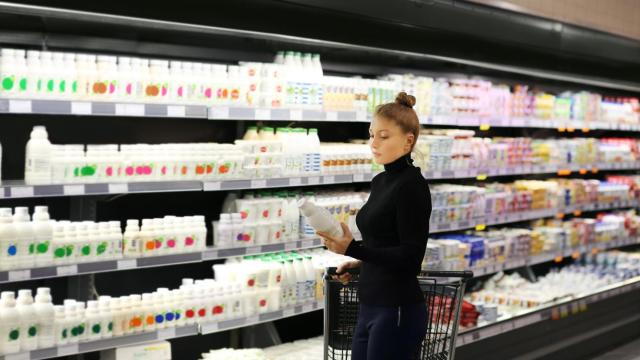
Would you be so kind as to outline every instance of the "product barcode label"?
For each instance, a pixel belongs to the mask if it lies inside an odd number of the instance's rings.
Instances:
[[[171,105],[167,106],[167,116],[170,117],[178,118],[182,118],[186,116],[186,110],[185,106],[174,105]]]
[[[13,113],[31,113],[32,111],[32,102],[29,100],[9,100],[9,111]]]
[[[290,111],[290,120],[303,120],[303,114],[302,110],[297,110],[293,109],[291,110]]]
[[[261,247],[259,246],[251,246],[253,247],[248,247],[246,250],[246,254],[249,255],[257,254],[261,252]]]
[[[85,189],[84,185],[64,185],[63,187],[63,191],[64,195],[81,195],[85,193]]]
[[[30,270],[16,270],[14,271],[9,271],[8,274],[8,280],[12,282],[18,281],[22,281],[27,280],[31,278],[31,274]]]
[[[33,187],[25,186],[17,186],[19,187],[14,187],[10,188],[10,197],[33,197],[34,193],[34,191]]]
[[[71,113],[77,115],[91,115],[92,111],[92,104],[89,102],[72,102],[71,105]]]
[[[115,111],[116,115],[125,116],[144,116],[145,112],[145,108],[143,104],[115,104]]]
[[[271,113],[270,109],[256,109],[255,112],[255,119],[258,120],[271,120]]]
[[[79,352],[79,345],[77,344],[72,344],[68,345],[58,346],[57,351],[57,356],[64,356],[76,354]]]
[[[251,180],[251,188],[263,188],[267,186],[267,182],[266,179],[253,179],[255,180]]]
[[[158,331],[157,335],[157,339],[160,340],[170,339],[175,337],[176,335],[176,329],[174,328],[168,328],[166,329],[162,329]]]
[[[57,269],[57,275],[60,276],[66,276],[75,275],[78,273],[78,269],[77,265],[70,265],[66,266],[59,266]]]
[[[302,183],[302,179],[300,178],[290,178],[289,181],[289,186],[300,186]]]
[[[221,190],[221,187],[222,183],[218,181],[213,181],[215,182],[206,182],[204,185],[204,190],[207,191],[217,191]]]
[[[209,118],[214,119],[228,119],[229,117],[229,108],[227,107],[214,107],[209,109]]]
[[[27,352],[23,352],[14,354],[8,354],[4,356],[4,360],[29,360],[30,358],[30,354],[27,350]]]
[[[135,259],[127,259],[123,260],[118,260],[117,267],[120,270],[132,269],[137,267],[137,260]]]
[[[115,184],[109,184],[108,187],[108,192],[111,193],[124,193],[128,192],[128,185],[125,183],[117,183]]]

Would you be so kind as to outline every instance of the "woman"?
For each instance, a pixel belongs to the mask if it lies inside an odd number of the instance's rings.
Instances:
[[[359,282],[360,306],[359,316],[352,343],[352,360],[396,360],[413,359],[426,332],[427,311],[417,278],[425,252],[429,231],[429,220],[431,212],[431,201],[428,185],[418,168],[413,166],[410,155],[418,137],[420,128],[417,115],[413,109],[415,98],[402,92],[397,95],[395,102],[382,105],[377,108],[369,130],[371,150],[377,163],[384,165],[385,171],[372,179],[370,197],[357,216],[356,221],[363,238],[362,243],[355,241],[346,224],[341,223],[344,234],[343,238],[334,238],[324,233],[319,233],[329,250],[358,259],[338,266],[338,275],[350,268],[361,267]],[[351,278],[346,272],[338,278],[345,283]]]

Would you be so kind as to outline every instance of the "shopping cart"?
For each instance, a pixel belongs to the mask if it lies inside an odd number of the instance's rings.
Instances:
[[[466,281],[474,276],[471,271],[428,271],[421,273],[418,279],[425,296],[425,304],[428,308],[428,324],[426,336],[416,354],[415,359],[426,360],[449,360],[454,359],[456,338],[463,295]],[[325,303],[324,360],[346,360],[351,358],[351,350],[352,340],[357,321],[359,307],[358,284],[359,269],[349,269],[352,276],[351,281],[345,284],[331,278],[336,274],[336,268],[328,268],[325,274]]]

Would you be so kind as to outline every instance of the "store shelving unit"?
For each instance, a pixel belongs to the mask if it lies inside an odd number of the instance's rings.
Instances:
[[[522,68],[507,67],[411,52],[280,35],[179,23],[9,4],[2,3],[0,9],[3,13],[35,18],[49,27],[56,23],[94,22],[106,28],[123,28],[152,32],[161,29],[183,35],[191,33],[268,42],[271,47],[318,49],[392,59],[409,59],[413,62],[442,61],[500,73],[517,74],[573,84],[582,84],[621,91],[640,92],[640,86],[630,83],[614,82]],[[147,104],[118,101],[80,101],[0,98],[0,115],[56,117],[64,116],[95,117],[107,122],[109,118],[135,118],[200,119],[208,126],[217,126],[221,123],[264,122],[272,121],[330,123],[336,126],[367,123],[372,119],[366,112],[276,108],[258,108],[155,103]],[[227,191],[361,183],[370,182],[376,173],[359,174],[329,174],[261,179],[181,180],[107,183],[82,183],[50,185],[28,185],[20,181],[5,181],[0,184],[0,199],[24,200],[54,197],[89,198],[98,195]],[[223,249],[211,247],[199,252],[132,259],[124,259],[0,272],[0,285],[22,281],[198,263],[238,256],[321,247],[319,238],[306,238],[290,242]],[[0,360],[39,359],[84,353],[159,340],[208,334],[245,327],[320,310],[323,302],[314,302],[250,317],[167,329],[4,356]],[[562,119],[500,118],[434,115],[420,117],[420,124],[431,126],[477,128],[487,132],[493,128],[512,129],[553,129],[561,133],[589,134],[591,130],[620,131],[619,135],[640,133],[640,124],[616,124],[598,121],[580,122]],[[464,346],[574,311],[581,311],[587,305],[640,288],[640,279],[632,279],[599,292],[552,304],[545,308],[461,332],[457,345]],[[474,179],[480,181],[495,177],[526,175],[594,175],[602,171],[640,171],[640,162],[628,163],[613,163],[517,166],[500,168],[472,168],[453,170],[427,170],[423,175],[430,180]],[[514,213],[431,225],[431,233],[437,233],[474,229],[479,230],[492,226],[585,212],[640,207],[640,202],[634,200],[603,204],[592,204]],[[600,251],[638,244],[636,237],[612,242],[559,250],[472,269],[477,277],[505,270],[512,270]],[[51,47],[74,48],[53,34],[44,41]],[[39,37],[35,42],[24,36],[24,43],[16,42],[20,46],[40,47],[44,42]],[[141,56],[168,56],[150,46]],[[238,61],[232,54],[221,51],[219,61]],[[84,41],[77,50],[92,52],[90,41]],[[96,213],[88,211],[80,215],[95,220]],[[210,53],[199,57],[208,62]],[[101,51],[112,51],[108,48],[97,47]]]

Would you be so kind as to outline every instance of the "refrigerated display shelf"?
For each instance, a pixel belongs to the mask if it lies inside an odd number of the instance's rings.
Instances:
[[[56,357],[73,355],[109,349],[183,337],[209,334],[281,319],[323,309],[323,301],[315,301],[271,312],[235,319],[162,329],[151,332],[115,337],[111,338],[66,345],[0,356],[0,360],[32,360],[47,359]]]
[[[202,105],[147,103],[139,103],[116,101],[84,101],[37,99],[18,99],[0,98],[0,113],[59,115],[111,116],[191,118],[218,120],[277,121],[361,122],[371,122],[371,115],[364,111],[331,111],[307,109],[241,107],[237,106],[219,106],[209,107]],[[419,116],[420,123],[424,125],[479,127],[486,129],[493,127],[526,128],[551,128],[570,132],[575,131],[608,130],[640,132],[640,124],[613,123],[597,121],[586,122],[564,119],[543,119],[528,117],[510,117],[498,118],[469,116],[441,115]]]
[[[457,347],[462,346],[499,335],[517,329],[533,324],[548,320],[565,318],[571,314],[576,314],[587,310],[588,304],[594,303],[635,290],[640,289],[640,277],[635,277],[622,282],[597,291],[593,293],[584,295],[571,299],[567,299],[556,302],[542,309],[535,309],[530,312],[509,318],[503,319],[496,322],[468,329],[461,330],[457,338]]]
[[[74,264],[70,264],[18,270],[0,271],[0,284],[7,283],[40,279],[73,276],[87,274],[147,268],[176,265],[223,259],[236,256],[253,255],[283,251],[293,251],[320,247],[322,243],[320,238],[304,238],[296,241],[231,248],[220,248],[210,247],[203,251],[197,252],[176,254],[137,258],[129,258]]]
[[[255,325],[261,323],[272,321],[311,312],[317,310],[323,309],[325,302],[316,300],[311,302],[275,311],[265,313],[243,318],[214,322],[203,323],[199,325],[199,333],[204,335],[217,332]]]
[[[30,198],[68,196],[81,196],[138,193],[243,190],[305,186],[358,183],[371,181],[377,173],[357,173],[355,174],[331,174],[308,176],[297,176],[277,178],[192,181],[155,181],[133,182],[57,184],[51,185],[27,185],[24,181],[16,180],[1,181],[0,186],[0,198]],[[574,172],[584,175],[590,172],[595,173],[600,171],[623,170],[640,170],[640,162],[616,162],[611,163],[550,165],[527,165],[485,169],[472,168],[453,170],[429,170],[422,173],[428,180],[439,180],[475,178],[479,180],[485,180],[490,177],[557,173],[560,176],[567,176]]]
[[[599,243],[586,245],[582,245],[578,247],[565,249],[542,253],[525,257],[508,259],[501,263],[490,264],[485,266],[477,266],[470,269],[474,273],[474,277],[478,277],[507,270],[514,270],[522,267],[540,264],[552,261],[560,261],[565,258],[572,257],[576,258],[583,254],[588,254],[604,250],[608,250],[626,246],[636,245],[640,244],[640,237],[631,237],[629,238],[603,243]]]
[[[77,343],[30,351],[0,356],[0,360],[33,360],[46,359],[64,356],[74,355],[91,352],[105,350],[120,347],[140,344],[189,336],[193,336],[198,334],[198,326],[194,324],[179,327],[163,329],[150,332],[129,335],[91,341]]]
[[[443,223],[430,223],[430,233],[438,233],[472,229],[482,230],[487,226],[518,222],[538,219],[568,214],[577,214],[582,212],[606,210],[633,207],[638,207],[640,202],[636,200],[627,200],[625,201],[619,201],[608,204],[583,204],[555,209],[544,209],[528,211],[511,212],[506,214],[498,215],[489,215],[484,218],[478,218],[460,221],[454,221]]]

